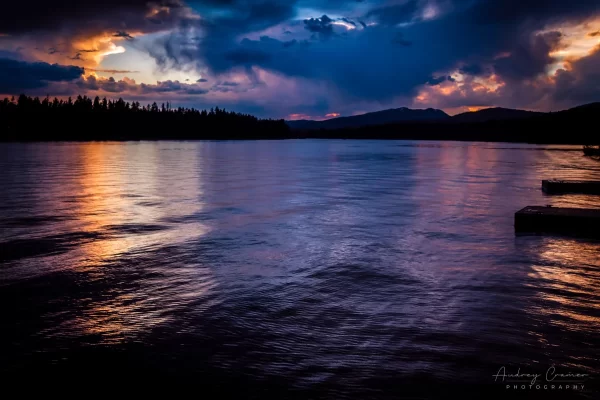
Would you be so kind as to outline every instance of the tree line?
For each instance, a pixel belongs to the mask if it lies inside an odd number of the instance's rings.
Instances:
[[[17,98],[6,98],[0,101],[0,141],[77,140],[146,140],[169,139],[183,140],[188,139],[258,139],[285,138],[289,136],[289,129],[283,120],[259,119],[251,115],[227,111],[218,107],[208,110],[180,107],[173,108],[170,103],[141,105],[138,101],[126,102],[121,98],[114,100],[96,97],[92,98],[79,95],[74,101],[70,96],[67,100],[47,97],[43,99],[22,95]]]

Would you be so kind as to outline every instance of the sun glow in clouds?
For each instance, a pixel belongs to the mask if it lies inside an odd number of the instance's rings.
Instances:
[[[295,114],[290,114],[287,118],[287,119],[292,121],[299,120],[304,120],[311,119],[311,116],[306,114],[294,113]]]
[[[118,43],[126,39],[123,38],[115,37],[111,35],[103,35],[94,37],[72,41],[71,46],[78,56],[74,60],[80,62],[78,63],[87,68],[96,68],[100,65],[104,58],[110,55],[121,54],[126,52],[126,48],[118,44]]]
[[[125,48],[121,46],[118,46],[111,42],[110,42],[107,49],[101,52],[99,52],[98,56],[102,58],[103,57],[114,54],[120,54],[125,53]]]
[[[596,34],[600,29],[600,19],[580,25],[564,25],[550,28],[549,31],[555,30],[560,32],[563,36],[561,47],[548,54],[557,61],[551,65],[548,72],[549,75],[554,75],[560,69],[569,69],[569,62],[575,61],[591,54],[600,44],[600,34]]]
[[[595,21],[584,25],[563,27],[557,29],[562,33],[564,38],[563,41],[564,47],[549,54],[552,56],[571,60],[575,60],[589,55],[600,43],[600,35],[594,34],[600,30],[600,21]]]
[[[352,30],[356,29],[356,26],[344,21],[340,20],[338,21],[336,21],[332,22],[332,25],[335,25],[344,27],[348,30]]]

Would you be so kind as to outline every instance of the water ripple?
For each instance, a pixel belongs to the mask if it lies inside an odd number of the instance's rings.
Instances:
[[[600,331],[600,241],[557,237],[514,237],[513,212],[527,205],[600,207],[598,198],[583,195],[545,196],[539,186],[545,178],[600,179],[600,164],[581,156],[579,147],[444,142],[308,141],[12,144],[0,144],[0,225],[0,302],[10,304],[3,317],[1,370],[5,373],[107,374],[102,365],[111,364],[111,372],[203,377],[209,386],[246,388],[251,392],[268,386],[272,393],[294,393],[306,398],[375,398],[405,396],[421,397],[443,384],[492,384],[491,376],[501,365],[541,372],[551,365],[597,375],[600,371],[597,336]]]

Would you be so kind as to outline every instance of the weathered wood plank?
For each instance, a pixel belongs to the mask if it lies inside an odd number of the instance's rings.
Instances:
[[[545,193],[552,194],[570,193],[591,194],[600,194],[600,181],[584,181],[562,180],[542,180],[542,189]]]
[[[515,213],[515,231],[518,233],[561,233],[579,236],[594,237],[600,237],[600,209],[561,208],[546,206],[528,206]]]

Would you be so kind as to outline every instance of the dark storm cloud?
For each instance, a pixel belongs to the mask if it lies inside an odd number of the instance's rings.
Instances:
[[[559,21],[583,19],[600,12],[600,2],[587,0],[504,0],[500,1],[486,0],[479,0],[474,10],[474,20],[483,23],[511,23],[527,21],[532,24],[538,24],[550,21]]]
[[[35,89],[45,87],[51,82],[66,82],[73,81],[79,78],[84,72],[83,68],[72,66],[65,66],[40,62],[33,63],[12,59],[4,58],[0,58],[0,93],[19,93],[31,89]]]
[[[333,34],[333,27],[332,22],[334,21],[327,16],[328,15],[324,15],[319,18],[312,18],[304,20],[304,28],[310,32],[318,34],[322,39],[330,38]]]
[[[510,56],[498,60],[494,65],[494,71],[505,79],[518,80],[533,78],[544,72],[547,66],[554,61],[548,53],[559,46],[562,36],[560,32],[548,32],[544,34],[539,34],[532,37],[528,37],[522,38],[522,42],[516,44],[512,50]]]
[[[158,24],[172,24],[182,15],[176,12],[183,4],[176,0],[158,0],[151,2],[144,0],[111,0],[93,1],[67,0],[25,0],[21,1],[10,0],[2,4],[0,15],[0,33],[20,34],[38,31],[55,31],[66,30],[76,32],[102,31],[114,28],[121,28],[147,30],[158,29],[150,26]],[[149,13],[154,8],[158,11],[150,17]],[[171,8],[172,12],[165,12],[166,8]]]
[[[194,84],[188,84],[177,81],[170,80],[159,82],[155,84],[143,84],[138,85],[134,82],[129,80],[116,80],[112,77],[105,79],[99,79],[93,76],[89,76],[84,78],[80,78],[76,83],[77,89],[82,89],[96,91],[102,91],[110,93],[120,93],[130,95],[145,95],[170,93],[180,95],[202,95],[211,91]]]
[[[466,75],[471,75],[476,76],[481,74],[485,71],[484,67],[478,64],[467,64],[460,67],[459,70],[460,73]]]
[[[128,70],[108,69],[85,69],[88,71],[105,73],[116,74],[126,74],[139,73],[139,71],[132,70]]]
[[[384,99],[394,95],[412,92],[417,83],[423,83],[430,79],[432,72],[432,67],[429,60],[423,60],[419,63],[407,63],[406,60],[413,59],[420,50],[415,50],[414,46],[402,47],[390,44],[396,34],[385,29],[373,27],[363,34],[350,37],[344,40],[330,40],[306,43],[300,42],[291,47],[285,47],[283,42],[274,38],[264,36],[257,40],[246,39],[239,43],[231,45],[236,54],[253,55],[255,61],[259,57],[261,61],[253,64],[266,69],[280,72],[288,76],[311,79],[315,79],[333,84],[346,94],[370,99]],[[205,59],[214,70],[225,71],[236,66],[248,67],[248,64],[231,64],[231,51],[216,50],[205,54]],[[243,61],[249,61],[247,56]]]
[[[265,29],[293,18],[295,11],[295,1],[261,0],[225,0],[219,1],[215,0],[201,1],[193,0],[186,2],[191,8],[198,11],[203,17],[199,24],[210,34],[217,34],[223,36],[230,37],[233,35]]]
[[[380,7],[372,10],[365,16],[368,18],[375,18],[379,23],[387,25],[394,25],[409,22],[415,19],[419,15],[423,2],[416,0],[409,0],[404,3]]]
[[[112,35],[113,37],[117,37],[129,39],[133,39],[133,36],[128,33],[124,31],[119,31]]]
[[[194,85],[185,84],[178,81],[170,81],[158,82],[154,85],[140,84],[142,94],[143,93],[157,93],[174,92],[180,94],[195,95],[199,95],[208,93],[210,91],[207,89],[198,87]]]
[[[117,81],[112,77],[105,79],[98,79],[93,76],[88,76],[90,77],[80,79],[77,83],[77,87],[81,89],[94,90],[92,91],[102,90],[106,92],[113,93],[119,93],[124,92],[129,90],[131,85],[127,82],[123,81]]]
[[[521,81],[511,81],[496,90],[486,90],[472,81],[476,78],[469,76],[465,76],[463,81],[454,87],[459,89],[446,96],[433,96],[431,100],[434,107],[448,108],[461,107],[467,105],[490,106],[496,106],[512,108],[531,108],[546,111],[556,111],[600,100],[600,46],[589,55],[571,63],[567,70],[560,69],[554,76],[554,80],[545,79],[534,81],[525,80]],[[483,75],[491,73],[490,71],[483,71]]]
[[[351,25],[355,27],[357,26],[355,22],[345,17],[343,17],[338,20],[345,22],[346,22],[346,23]]]
[[[250,65],[261,64],[267,62],[271,56],[271,54],[261,50],[248,47],[244,46],[244,45],[248,39],[245,39],[240,47],[234,50],[228,52],[224,55],[226,60],[231,62],[237,65]]]
[[[454,82],[456,80],[450,76],[441,76],[439,77],[432,77],[428,82],[427,80],[427,84],[433,86],[438,85],[446,81]]]
[[[244,39],[237,41],[234,37],[285,22],[293,9],[294,1],[266,13],[268,7],[264,6],[250,12],[244,9],[251,3],[231,0],[232,11],[202,23],[207,34],[196,49],[183,50],[177,35],[171,36],[157,59],[175,65],[194,64],[200,69],[208,67],[213,73],[222,73],[239,67],[248,68],[256,66],[294,77],[298,77],[328,82],[345,94],[364,99],[383,100],[402,95],[413,96],[418,87],[431,81],[431,77],[462,66],[462,73],[473,74],[492,68],[506,79],[518,80],[531,78],[542,72],[552,60],[547,53],[557,46],[561,38],[556,33],[538,34],[539,30],[552,23],[567,22],[574,18],[593,15],[598,6],[587,2],[575,0],[566,17],[558,1],[550,1],[549,7],[542,12],[544,19],[539,19],[536,13],[541,3],[534,1],[508,1],[518,11],[511,20],[502,15],[498,23],[489,23],[488,18],[500,6],[491,0],[455,0],[450,11],[433,20],[418,22],[420,16],[428,1],[408,1],[390,6],[374,1],[375,7],[364,14],[364,18],[377,20],[378,25],[350,31],[345,36],[333,35],[333,19],[326,15],[303,20],[304,29],[329,40],[291,45],[275,38],[264,36],[257,40]],[[496,59],[500,53],[510,53],[509,57]],[[224,3],[214,2],[213,7],[221,7]],[[411,21],[416,22],[398,27],[397,25]]]
[[[600,45],[592,54],[572,63],[570,70],[560,70],[557,74],[556,85],[556,89],[554,93],[554,100],[559,103],[563,103],[567,105],[572,105],[600,101]]]
[[[274,54],[265,52],[255,46],[247,46],[237,41],[246,34],[263,30],[291,20],[296,15],[296,0],[287,1],[271,0],[213,0],[197,1],[193,0],[185,3],[193,10],[201,15],[201,19],[180,24],[180,30],[158,40],[145,48],[156,61],[160,68],[166,70],[170,68],[184,68],[191,65],[201,69],[208,67],[215,73],[220,73],[236,67],[247,67],[266,63]],[[202,38],[197,43],[189,43],[190,31]],[[314,4],[309,0],[306,4]],[[280,43],[281,48],[287,47]]]
[[[383,101],[397,97],[414,95],[421,85],[431,85],[457,68],[465,76],[489,75],[492,71],[518,89],[520,82],[530,80],[544,72],[553,61],[548,52],[561,46],[562,37],[548,29],[561,24],[577,23],[600,15],[600,2],[587,0],[410,0],[398,1],[374,0],[365,1],[351,0],[155,0],[115,0],[84,2],[74,0],[26,1],[13,1],[3,5],[0,15],[0,33],[16,35],[41,31],[74,32],[101,32],[105,34],[151,32],[177,27],[172,34],[161,37],[146,48],[162,68],[196,68],[200,73],[218,74],[238,70],[251,74],[255,66],[286,76],[325,82],[349,98]],[[595,76],[591,68],[583,63],[576,70],[562,72],[562,98],[570,93],[584,98],[584,83]],[[337,35],[333,25],[340,21],[357,28]],[[425,9],[433,6],[433,17],[424,21]],[[324,40],[306,40],[307,31]],[[305,10],[314,10],[314,16],[305,16]],[[286,32],[284,41],[277,38],[280,32]],[[79,49],[71,49],[68,55],[78,54]],[[298,10],[303,17],[313,17],[298,21]],[[590,65],[599,61],[591,57]],[[190,17],[192,11],[201,17]]]

